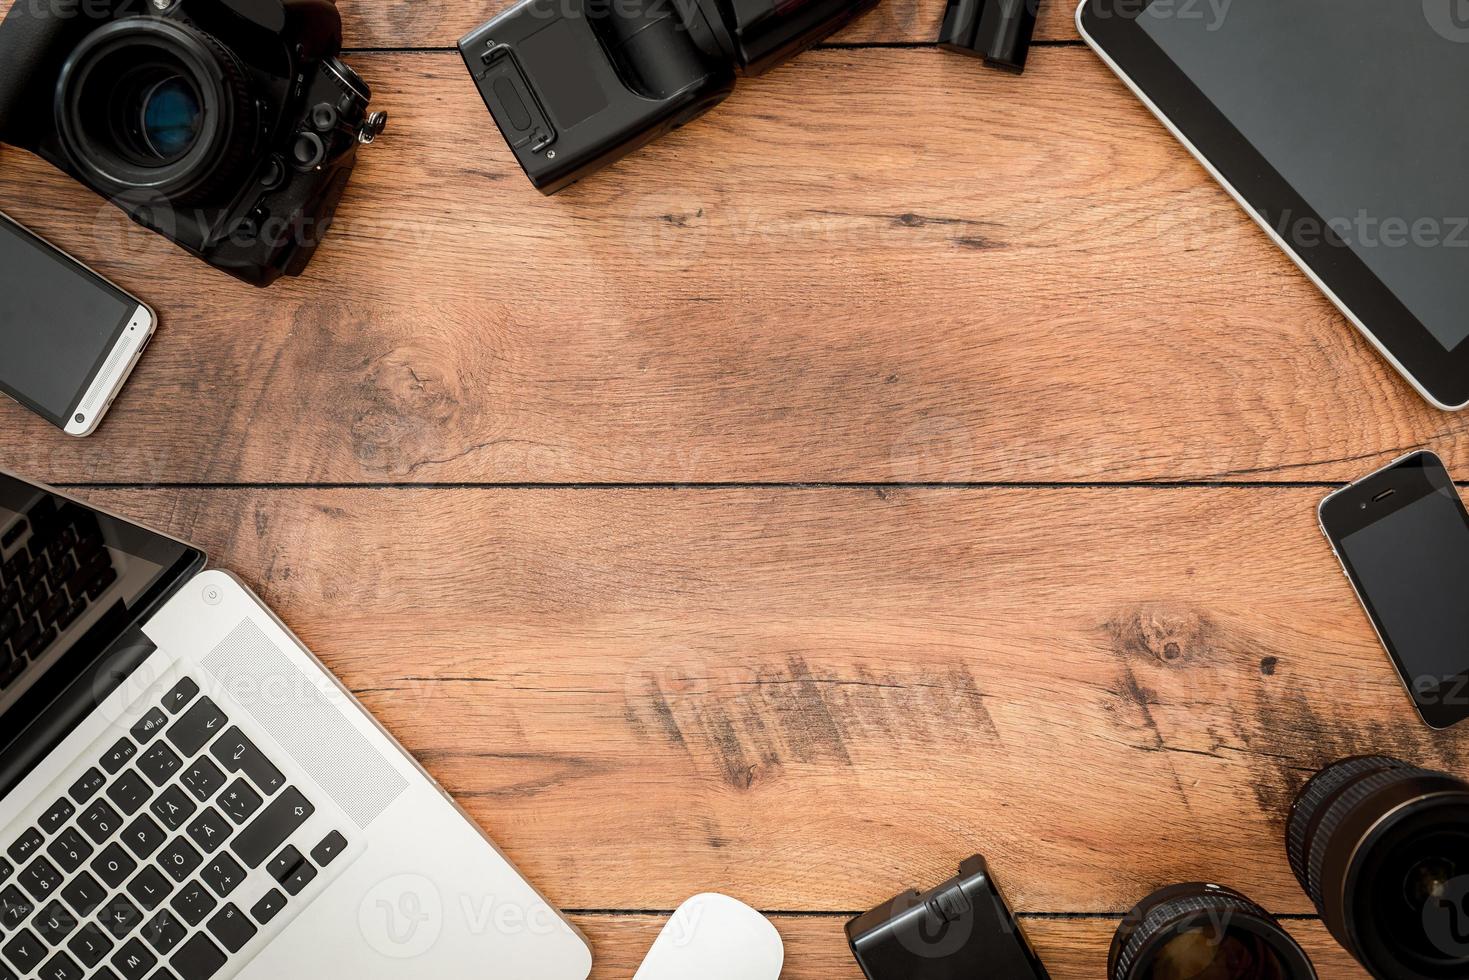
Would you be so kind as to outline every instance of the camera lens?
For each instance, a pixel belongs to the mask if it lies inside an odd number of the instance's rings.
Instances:
[[[120,19],[86,37],[67,60],[58,81],[56,114],[63,147],[82,175],[108,196],[148,195],[177,203],[198,202],[221,190],[242,169],[257,129],[256,111],[243,70],[234,55],[214,38],[187,25],[165,19],[134,17]]]
[[[169,161],[176,159],[192,146],[199,132],[202,119],[202,109],[197,91],[188,81],[178,75],[155,82],[142,98],[141,125],[144,140],[160,160]]]
[[[1394,980],[1445,980],[1469,976],[1469,783],[1447,774],[1421,769],[1399,760],[1380,756],[1346,759],[1323,770],[1304,787],[1293,808],[1288,825],[1287,848],[1292,868],[1334,937],[1376,977]]]
[[[1126,916],[1114,939],[1109,957],[1108,980],[1314,980],[1316,973],[1306,954],[1266,911],[1239,893],[1213,884],[1193,883],[1168,887],[1145,899]]]

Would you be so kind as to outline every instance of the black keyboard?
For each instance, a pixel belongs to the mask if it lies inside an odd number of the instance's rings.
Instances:
[[[24,674],[28,665],[41,657],[56,638],[117,580],[117,573],[94,513],[66,502],[58,506],[49,494],[0,533],[0,690],[8,687]]]
[[[317,809],[191,678],[184,677],[161,698],[138,705],[128,731],[94,758],[82,759],[66,793],[44,809],[37,821],[12,836],[0,865],[0,980],[207,980],[221,973],[266,925],[289,909],[311,882],[348,847],[344,834],[333,830],[317,841],[290,841]]]

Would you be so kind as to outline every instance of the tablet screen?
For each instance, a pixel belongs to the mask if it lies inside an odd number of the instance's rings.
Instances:
[[[1137,20],[1147,34],[1318,214],[1281,216],[1276,229],[1288,242],[1325,232],[1301,224],[1327,224],[1448,351],[1469,340],[1469,114],[1464,111],[1469,85],[1469,2],[1446,0],[1155,0]]]

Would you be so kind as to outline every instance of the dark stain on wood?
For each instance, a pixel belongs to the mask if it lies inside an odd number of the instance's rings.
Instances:
[[[966,737],[994,742],[1000,735],[984,703],[985,697],[973,675],[964,666],[882,670],[813,668],[802,655],[792,654],[779,663],[710,676],[672,678],[651,671],[631,683],[623,714],[640,737],[660,739],[689,753],[696,764],[711,763],[726,784],[745,791],[792,764],[853,767],[856,748],[865,739],[939,744]]]

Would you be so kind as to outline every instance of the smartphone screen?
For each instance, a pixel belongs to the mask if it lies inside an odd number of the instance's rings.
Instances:
[[[1322,524],[1426,723],[1443,729],[1469,716],[1469,514],[1440,459],[1431,453],[1417,453],[1332,496],[1322,506]]]
[[[55,425],[64,427],[138,308],[138,302],[9,219],[0,214],[0,389]]]

